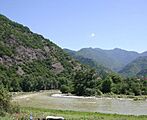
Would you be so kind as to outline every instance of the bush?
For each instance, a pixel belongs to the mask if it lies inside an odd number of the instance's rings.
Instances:
[[[5,115],[5,113],[9,112],[11,107],[10,100],[11,98],[8,92],[3,86],[4,85],[0,85],[0,115],[3,116]]]
[[[10,110],[10,113],[20,113],[20,106],[18,104],[14,103],[13,105],[11,104],[10,108],[11,106]]]
[[[96,95],[102,95],[103,94],[99,89],[96,91]]]
[[[96,90],[95,89],[87,88],[86,87],[85,94],[87,96],[92,96],[96,95]]]
[[[4,85],[0,85],[0,116],[5,116],[7,112],[8,113],[14,113],[18,112],[16,113],[20,112],[20,110],[19,106],[14,104],[13,106],[10,101],[11,99],[11,97],[9,93],[3,86]]]
[[[107,93],[111,92],[112,83],[112,79],[109,77],[107,77],[102,83],[102,91],[103,93]]]
[[[65,85],[62,85],[60,89],[61,92],[64,93],[69,93],[70,91],[69,87]]]

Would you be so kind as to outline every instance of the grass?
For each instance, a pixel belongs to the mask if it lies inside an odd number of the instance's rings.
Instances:
[[[73,111],[53,110],[49,109],[35,108],[23,107],[20,114],[7,115],[6,117],[0,118],[0,120],[13,120],[14,117],[14,120],[18,119],[20,120],[23,118],[21,117],[26,118],[27,118],[27,120],[29,119],[29,116],[31,112],[32,114],[35,119],[40,118],[41,118],[45,117],[49,115],[58,116],[62,116],[67,120],[147,120],[147,116],[138,116],[126,115],[110,114],[106,114],[94,112],[81,112]]]

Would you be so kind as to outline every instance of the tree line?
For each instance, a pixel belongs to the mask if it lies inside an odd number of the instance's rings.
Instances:
[[[46,90],[55,89],[59,89],[64,93],[72,93],[78,95],[83,95],[87,96],[94,95],[99,95],[107,93],[121,94],[130,95],[147,95],[147,81],[143,78],[124,78],[117,74],[113,73],[109,74],[101,79],[94,69],[83,69],[79,71],[76,71],[73,75],[69,74],[62,73],[58,75],[52,74],[50,72],[46,73],[40,73],[37,71],[32,71],[32,73],[22,76],[17,75],[16,72],[15,68],[7,70],[6,71],[4,66],[0,65],[0,69],[1,75],[0,73],[1,85],[2,85],[10,91],[13,92],[22,91],[26,92],[33,91]]]
[[[90,70],[86,71],[80,71],[76,73],[72,87],[70,89],[68,86],[64,85],[61,87],[61,91],[64,93],[66,93],[70,92],[77,95],[91,96],[92,95],[100,95],[109,93],[114,94],[118,94],[131,95],[135,96],[142,95],[147,95],[147,80],[146,80],[142,78],[124,78],[117,74],[113,73],[110,74],[103,79],[102,79],[98,76],[94,70]]]

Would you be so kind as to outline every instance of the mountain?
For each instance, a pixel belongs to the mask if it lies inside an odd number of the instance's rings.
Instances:
[[[110,50],[105,50],[98,48],[84,48],[78,51],[74,51],[68,50],[68,53],[73,56],[81,56],[81,57],[90,59],[96,63],[96,64],[101,65],[112,70],[117,72],[119,71],[128,64],[137,58],[141,56],[147,56],[147,52],[142,53],[138,53],[133,51],[128,51],[117,48]],[[67,49],[66,50],[67,52]]]
[[[111,63],[114,63],[112,67],[112,70],[118,71],[118,70],[122,69],[125,65],[129,63],[133,60],[137,58],[139,54],[136,52],[132,51],[128,51],[117,48],[116,48],[112,50],[105,50],[106,54],[114,61],[111,61]]]
[[[107,68],[102,65],[97,64],[95,61],[89,58],[86,58],[82,56],[76,54],[76,51],[74,51],[67,49],[65,49],[63,50],[75,59],[79,61],[81,63],[87,65],[92,68],[96,69],[97,72],[100,77],[103,78],[103,77],[109,75],[107,74],[112,73],[112,71],[108,68]]]
[[[147,51],[142,53],[141,52],[141,56],[147,56]]]
[[[142,77],[143,77],[147,78],[147,69],[145,69],[141,70],[138,74],[137,72],[137,76]]]
[[[125,76],[127,76],[132,77],[137,75],[138,76],[147,76],[147,56],[142,56],[144,57],[140,57],[136,59],[127,65],[120,71],[118,72],[121,74]]]
[[[2,15],[0,15],[0,83],[7,87],[10,91],[31,91],[43,89],[55,89],[60,87],[63,82],[67,84],[68,84],[68,81],[72,80],[75,71],[79,70],[83,68],[81,64],[76,61],[68,55],[59,47],[55,44],[49,40],[44,38],[43,36],[37,34],[30,31],[29,28],[17,23],[10,20],[6,17]]]

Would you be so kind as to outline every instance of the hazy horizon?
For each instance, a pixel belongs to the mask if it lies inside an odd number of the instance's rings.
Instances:
[[[126,0],[122,1],[114,0],[110,1],[108,0],[104,1],[96,0],[87,1],[81,0],[73,0],[69,1],[65,0],[60,1],[56,0],[52,1],[45,0],[40,2],[35,0],[27,1],[21,1],[17,0],[13,1],[4,1],[0,1],[1,6],[0,9],[0,13],[4,15],[10,19],[14,21],[22,24],[30,28],[34,32],[42,35],[58,45],[62,48],[65,48],[73,50],[78,50],[82,48],[90,48],[88,47],[105,49],[107,50],[117,48],[123,49],[129,51],[135,51],[141,53],[147,51],[147,35],[146,37],[147,29],[147,12],[146,4],[147,6],[147,1],[143,0],[137,1],[139,0]]]

